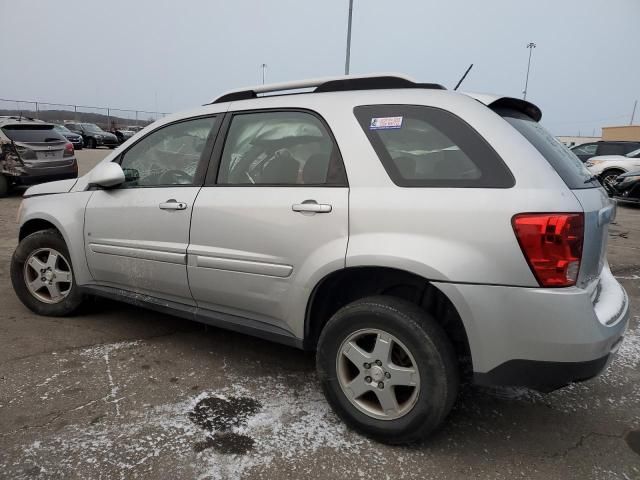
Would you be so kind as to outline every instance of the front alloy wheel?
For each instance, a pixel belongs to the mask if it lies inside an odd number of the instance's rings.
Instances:
[[[24,265],[24,277],[27,289],[36,299],[44,303],[51,304],[59,303],[67,297],[71,291],[72,285],[72,273],[69,261],[59,252],[51,248],[43,248],[35,251],[30,255]]]
[[[24,305],[37,314],[49,316],[66,316],[72,314],[81,304],[83,295],[76,283],[73,273],[73,267],[67,245],[59,232],[53,229],[32,233],[21,240],[11,259],[11,279],[15,292]]]

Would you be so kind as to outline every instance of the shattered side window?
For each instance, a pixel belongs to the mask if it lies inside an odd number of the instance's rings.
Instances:
[[[162,128],[145,137],[125,152],[120,165],[125,173],[125,187],[144,187],[182,185],[192,185],[198,168],[204,160],[202,155],[215,122],[215,117],[206,117],[173,124]]]

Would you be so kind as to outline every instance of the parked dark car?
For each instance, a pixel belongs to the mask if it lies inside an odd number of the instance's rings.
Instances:
[[[6,195],[12,186],[19,185],[29,185],[63,179],[77,178],[78,169],[73,146],[68,140],[55,130],[53,124],[23,118],[0,117],[0,197]]]
[[[79,134],[83,137],[85,147],[92,148],[96,148],[101,146],[105,146],[113,149],[119,145],[118,139],[114,134],[104,131],[98,126],[92,123],[74,123],[70,122],[65,124],[65,126],[74,133]]]
[[[618,176],[612,186],[613,197],[620,201],[631,202],[640,204],[640,171],[634,171]]]
[[[83,138],[80,134],[74,133],[64,126],[62,125],[54,125],[54,130],[55,130],[66,138],[67,140],[73,144],[75,150],[80,150],[83,148],[84,144]]]
[[[609,155],[624,155],[639,148],[640,148],[640,141],[599,141],[582,144],[571,148],[571,151],[583,162],[585,162],[591,158],[596,156]]]

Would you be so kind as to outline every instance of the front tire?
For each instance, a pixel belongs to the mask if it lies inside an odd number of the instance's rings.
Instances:
[[[94,149],[98,148],[97,147],[97,144],[95,139],[91,138],[90,140],[89,138],[89,148]]]
[[[24,238],[19,244],[12,257],[10,273],[14,290],[24,305],[37,314],[47,316],[67,316],[75,312],[82,302],[82,294],[76,284],[69,253],[65,242],[56,230],[50,229],[36,232]]]
[[[609,170],[601,174],[600,181],[604,188],[611,197],[615,194],[615,189],[614,185],[617,177],[625,172],[621,170]]]
[[[323,330],[319,340],[316,360],[318,373],[326,398],[336,413],[352,428],[379,441],[391,444],[400,444],[417,442],[427,437],[442,424],[454,404],[459,382],[458,366],[453,347],[442,329],[429,314],[414,304],[394,297],[378,296],[358,300],[340,309],[329,321]]]

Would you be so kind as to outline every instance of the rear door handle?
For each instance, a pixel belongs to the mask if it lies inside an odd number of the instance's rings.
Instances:
[[[187,204],[183,202],[179,202],[174,199],[170,199],[165,202],[159,204],[159,208],[163,210],[184,210],[187,208]]]
[[[328,204],[319,204],[314,200],[306,200],[300,204],[296,204],[292,205],[292,209],[294,212],[309,213],[328,213],[332,211],[332,206]]]

